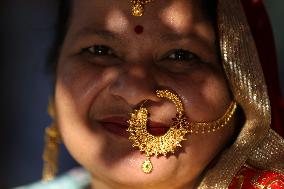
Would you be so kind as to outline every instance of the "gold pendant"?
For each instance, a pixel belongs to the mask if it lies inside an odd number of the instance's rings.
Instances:
[[[143,162],[141,167],[144,173],[148,174],[152,172],[153,166],[150,160],[150,157],[146,157],[148,158]]]

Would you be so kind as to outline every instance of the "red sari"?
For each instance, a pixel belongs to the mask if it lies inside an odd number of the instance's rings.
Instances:
[[[229,187],[229,189],[284,189],[284,175],[275,172],[256,169],[253,168],[248,166],[244,166],[239,170],[237,174],[233,179]]]

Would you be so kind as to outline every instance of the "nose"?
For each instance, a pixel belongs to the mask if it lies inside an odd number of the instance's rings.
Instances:
[[[109,89],[111,94],[117,96],[121,98],[125,101],[131,106],[133,107],[137,106],[146,100],[151,101],[158,102],[160,99],[156,96],[155,91],[155,90],[159,89],[159,87],[154,75],[154,73],[151,69],[151,68],[146,66],[140,65],[132,65],[132,66],[122,71],[117,78],[111,85]]]

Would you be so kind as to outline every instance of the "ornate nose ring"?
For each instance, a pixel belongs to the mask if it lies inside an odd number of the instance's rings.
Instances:
[[[158,98],[166,98],[174,103],[176,107],[177,111],[176,117],[174,118],[172,123],[168,131],[164,135],[160,136],[155,136],[149,133],[147,130],[148,110],[144,107],[141,106],[138,110],[134,110],[134,113],[131,113],[131,117],[128,122],[130,127],[126,130],[130,132],[129,138],[133,143],[133,147],[138,147],[140,151],[146,153],[146,159],[142,165],[142,169],[144,173],[150,173],[153,167],[150,158],[153,155],[157,156],[162,155],[166,156],[169,153],[174,153],[177,147],[181,146],[180,142],[187,139],[183,138],[189,131],[189,124],[186,119],[184,115],[184,109],[181,101],[178,96],[172,93],[167,90],[159,90],[155,92]]]
[[[169,129],[164,135],[158,136],[153,135],[147,131],[147,122],[149,114],[147,109],[142,104],[140,108],[135,110],[130,114],[130,118],[128,121],[130,127],[126,130],[130,133],[129,140],[133,142],[133,147],[138,147],[141,152],[145,153],[147,159],[142,163],[141,168],[144,173],[149,173],[153,170],[153,166],[150,160],[151,156],[155,155],[156,156],[163,155],[165,156],[170,153],[174,154],[177,148],[177,147],[181,147],[181,142],[187,139],[184,136],[188,133],[206,133],[213,132],[225,126],[231,119],[237,107],[236,102],[233,101],[229,107],[224,115],[220,118],[214,121],[210,122],[189,122],[186,117],[184,112],[184,108],[180,99],[177,95],[167,90],[157,90],[156,93],[157,97],[161,98],[165,98],[170,101],[174,103],[177,111],[176,117],[172,119],[173,121],[170,125]]]

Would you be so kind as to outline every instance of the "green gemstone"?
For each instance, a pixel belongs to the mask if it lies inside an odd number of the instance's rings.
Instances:
[[[153,168],[151,161],[148,159],[146,159],[142,164],[142,168],[143,172],[147,174],[151,172]]]

